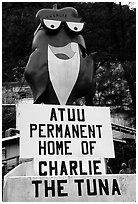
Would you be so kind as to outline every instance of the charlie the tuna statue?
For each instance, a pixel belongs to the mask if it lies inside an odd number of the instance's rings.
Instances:
[[[52,104],[71,105],[74,101],[83,96],[85,96],[86,101],[86,105],[95,92],[94,71],[94,67],[93,54],[87,55],[85,43],[83,36],[81,34],[84,27],[84,23],[79,16],[76,9],[69,7],[57,9],[57,5],[54,5],[53,9],[42,9],[37,12],[36,17],[40,22],[38,27],[34,34],[34,37],[32,45],[32,53],[28,61],[25,71],[25,77],[31,88],[33,95],[34,103],[38,104],[42,103],[47,104]]]

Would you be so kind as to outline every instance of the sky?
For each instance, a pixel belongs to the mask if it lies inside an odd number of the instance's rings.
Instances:
[[[133,2],[127,1],[121,1],[122,6],[123,5],[129,5],[130,8],[136,8],[136,2],[134,0]],[[114,1],[115,3],[119,3],[120,1]]]

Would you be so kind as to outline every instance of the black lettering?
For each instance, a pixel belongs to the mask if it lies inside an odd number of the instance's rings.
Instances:
[[[38,130],[37,129],[37,125],[35,124],[30,124],[30,137],[33,137],[32,131]]]
[[[83,171],[83,166],[82,168],[83,164],[82,166],[82,161],[79,161],[79,163],[80,175],[88,175],[86,174],[88,173]]]
[[[44,124],[39,124],[39,137],[46,137],[46,135],[42,135],[43,129],[42,127],[46,125]]]
[[[56,154],[58,155],[60,155],[58,154],[63,155],[63,141],[56,141]]]
[[[66,167],[65,161],[62,161],[61,164],[61,170],[60,175],[64,175],[62,174],[68,175]]]
[[[75,121],[75,109],[72,109],[72,118],[71,115],[71,110],[69,109],[67,109],[68,113],[68,121]]]
[[[88,148],[88,142],[87,141],[83,141],[82,140],[81,145],[82,154],[87,155],[89,153]]]
[[[94,172],[95,176],[97,174],[101,174],[103,173],[96,171],[99,169],[99,165],[98,167],[97,165],[102,162],[99,160],[94,160],[93,163]]]
[[[65,139],[67,137],[71,138],[70,131],[68,125],[66,125],[65,128]]]
[[[32,181],[32,184],[36,185],[34,186],[35,188],[35,197],[39,197],[39,190],[38,185],[42,183],[42,181],[40,180],[34,180],[36,181]]]
[[[47,172],[45,170],[43,173],[42,169],[42,165],[47,166],[47,162],[45,161],[39,161],[39,175],[42,176],[47,176]]]
[[[58,137],[63,138],[62,124],[58,125],[56,123],[56,137],[57,139],[59,134],[60,136]]]
[[[112,195],[115,195],[115,191],[116,192],[119,194],[117,195],[121,195],[121,192],[120,192],[118,184],[116,179],[113,179],[112,193]]]
[[[87,194],[90,196],[97,195],[96,181],[96,179],[91,180],[93,181],[93,192],[92,189],[90,186],[90,180],[88,179],[86,179],[87,185]]]
[[[65,189],[64,188],[63,185],[60,184],[67,183],[67,180],[57,180],[57,184],[58,194],[59,197],[69,196],[67,195],[69,194],[61,191]]]
[[[54,125],[52,124],[47,124],[47,136],[48,138],[53,137],[54,139],[53,129],[54,131]]]
[[[70,141],[64,141],[65,149],[65,155],[72,155],[72,152],[67,151],[69,150],[69,148],[68,144],[72,142]]]
[[[88,126],[88,130],[89,138],[93,138],[91,137],[95,138],[95,129],[94,125],[90,126],[89,124]]]
[[[99,187],[100,195],[103,195],[103,189],[106,195],[109,195],[109,190],[108,181],[109,180],[105,179],[104,178],[105,182],[104,184],[103,181],[100,179],[98,179],[99,183]]]
[[[87,138],[87,135],[84,135],[85,131],[83,128],[86,128],[86,125],[80,125],[80,132],[81,138]]]
[[[54,155],[55,153],[55,145],[54,141],[49,141],[47,142],[48,152],[49,155]]]
[[[55,161],[51,162],[53,161],[49,161],[49,175],[52,176],[53,176],[52,170],[53,171],[54,169],[55,175],[59,175],[58,174],[57,161]],[[52,164],[54,163],[54,167]]]
[[[52,197],[56,196],[55,195],[55,181],[53,180],[51,180],[51,185],[52,186],[48,186],[48,184],[49,182],[50,184],[50,180],[48,183],[48,181],[48,180],[43,181],[45,182],[45,197],[48,197],[48,191],[51,191],[52,193]]]
[[[90,147],[90,155],[93,155],[93,151],[94,147],[93,144],[96,144],[96,141],[89,141]]]
[[[85,121],[84,109],[77,109],[78,121]],[[80,113],[81,111],[81,115]]]
[[[76,138],[75,137],[79,138],[79,126],[77,125],[72,125],[72,138]]]
[[[74,182],[75,183],[79,184],[78,185],[78,196],[82,196],[82,192],[81,183],[84,183],[84,180],[82,179],[75,179]]]
[[[98,127],[99,138],[101,138],[101,131],[102,125],[96,125],[97,129]]]
[[[39,155],[46,155],[46,141],[40,141],[39,142]],[[42,152],[43,149],[43,154]],[[43,144],[41,143],[43,142]]]
[[[89,170],[89,174],[92,175],[92,164],[91,160],[88,160]]]
[[[69,161],[70,166],[69,164],[70,168],[70,175],[74,175],[72,174],[78,175],[77,170],[76,172],[77,166],[77,161]]]
[[[60,115],[61,121],[64,121],[63,112],[64,114],[65,108],[58,108],[59,112],[60,110]]]
[[[54,121],[52,120],[57,121],[57,118],[55,108],[52,108],[51,112],[50,121]]]

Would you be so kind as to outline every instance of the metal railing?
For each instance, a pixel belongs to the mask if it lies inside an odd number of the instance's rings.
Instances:
[[[114,130],[118,131],[132,135],[136,136],[136,129],[130,128],[125,126],[119,125],[112,123],[112,130]]]

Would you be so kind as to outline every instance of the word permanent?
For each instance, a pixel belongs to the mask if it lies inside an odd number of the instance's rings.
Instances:
[[[30,124],[30,138],[31,136],[32,138],[37,131],[37,135],[41,138],[101,138],[102,126],[103,125],[93,125],[69,124],[64,124],[66,125],[60,124]]]

